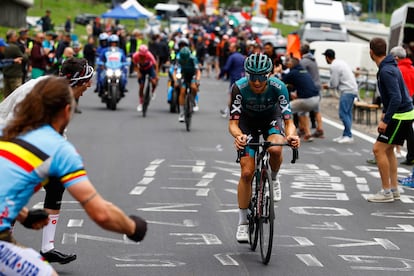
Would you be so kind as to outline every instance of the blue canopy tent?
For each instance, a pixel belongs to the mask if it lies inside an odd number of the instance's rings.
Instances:
[[[135,20],[143,18],[147,18],[145,15],[138,13],[138,11],[133,8],[131,9],[132,8],[125,9],[118,5],[113,9],[101,15],[102,18],[106,18],[123,19],[131,19]]]

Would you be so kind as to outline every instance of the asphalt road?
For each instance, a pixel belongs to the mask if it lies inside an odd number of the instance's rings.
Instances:
[[[206,78],[201,81],[200,111],[194,114],[191,132],[186,132],[184,124],[179,123],[176,114],[169,113],[166,101],[166,78],[161,78],[156,98],[150,105],[146,119],[136,111],[137,95],[136,79],[129,78],[129,93],[121,100],[116,111],[108,110],[91,89],[79,100],[83,114],[76,114],[68,130],[68,137],[82,154],[90,179],[105,198],[119,206],[128,214],[137,214],[148,220],[149,226],[145,240],[139,244],[132,243],[122,235],[103,231],[91,221],[69,194],[65,195],[55,241],[56,248],[65,252],[77,252],[78,260],[66,265],[53,264],[60,275],[324,275],[414,275],[414,243],[410,242],[414,235],[414,191],[405,188],[400,201],[392,203],[367,203],[366,196],[380,189],[379,175],[376,167],[367,165],[364,161],[372,149],[372,138],[356,133],[354,145],[340,145],[331,141],[341,133],[334,122],[326,121],[324,125],[326,138],[303,144],[297,164],[290,164],[291,152],[285,149],[285,160],[281,169],[282,199],[276,206],[276,232],[272,258],[267,267],[261,263],[259,251],[252,252],[246,244],[238,244],[234,238],[238,220],[236,192],[239,170],[231,137],[228,133],[226,120],[218,112],[226,104],[228,83]],[[23,244],[40,249],[42,232],[29,231],[18,225],[15,230],[15,236]],[[45,193],[41,191],[30,201],[30,206],[40,206]],[[401,176],[407,176],[410,168],[402,167],[398,169]]]

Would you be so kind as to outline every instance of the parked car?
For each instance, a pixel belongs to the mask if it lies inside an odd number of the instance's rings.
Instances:
[[[175,32],[180,31],[185,34],[188,32],[188,25],[189,21],[187,17],[171,17],[170,20],[169,28],[171,33]]]
[[[74,21],[76,24],[85,25],[89,24],[90,22],[95,20],[95,19],[99,17],[99,15],[86,13],[82,13],[82,14],[77,15],[74,20]]]

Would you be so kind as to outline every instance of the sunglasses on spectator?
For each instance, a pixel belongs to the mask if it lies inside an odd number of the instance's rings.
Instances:
[[[260,82],[264,82],[268,80],[268,75],[266,74],[249,74],[249,81],[254,82],[257,80]]]

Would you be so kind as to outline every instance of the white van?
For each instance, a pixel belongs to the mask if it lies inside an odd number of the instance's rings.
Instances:
[[[302,42],[323,41],[349,41],[347,31],[343,24],[345,21],[345,16],[342,3],[340,1],[326,0],[303,0],[304,22],[298,32],[298,34]]]
[[[356,74],[358,82],[363,82],[370,86],[371,91],[372,87],[376,85],[376,74],[378,70],[377,65],[371,60],[369,52],[369,43],[348,42],[320,41],[310,42],[309,45],[318,65],[322,82],[327,82],[329,79],[329,65],[326,63],[325,56],[321,54],[324,53],[326,49],[331,49],[335,51],[335,58],[345,61]]]
[[[388,47],[389,50],[396,46],[408,45],[410,42],[414,42],[414,1],[409,3],[405,4],[393,12],[391,18],[390,27],[390,31]]]

